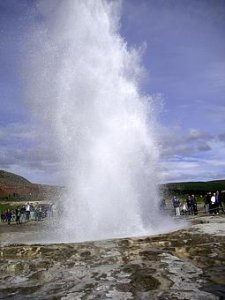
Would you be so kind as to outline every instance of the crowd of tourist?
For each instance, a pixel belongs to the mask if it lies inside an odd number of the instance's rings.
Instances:
[[[221,192],[217,191],[213,193],[212,192],[208,192],[204,197],[203,199],[204,203],[204,212],[207,214],[219,214],[220,212],[224,213],[225,203],[225,191]],[[181,202],[177,196],[173,196],[172,203],[173,209],[174,207],[174,212],[176,216],[185,215],[197,215],[199,210],[198,209],[198,203],[196,198],[194,194],[190,195],[187,195],[187,198],[183,201]]]
[[[35,204],[27,202],[25,205],[18,206],[13,209],[8,209],[4,211],[0,212],[0,222],[6,222],[9,226],[12,222],[18,225],[32,220],[35,221],[40,221],[48,217],[53,217],[53,212],[54,208],[52,203],[46,204],[36,202]],[[174,211],[174,216],[187,215],[196,215],[199,213],[198,202],[194,194],[187,196],[185,200],[180,200],[178,196],[174,195],[172,199],[172,207]],[[221,192],[217,191],[213,193],[209,192],[203,197],[204,207],[204,212],[207,214],[214,214],[225,213],[225,191]],[[160,204],[160,210],[167,210],[167,205],[165,199],[163,199]]]
[[[3,222],[7,223],[9,225],[13,222],[14,222],[19,225],[20,224],[27,222],[31,220],[36,221],[40,221],[47,217],[53,217],[53,204],[43,204],[35,203],[35,204],[27,202],[25,205],[19,206],[18,206],[14,209],[7,209],[7,210],[0,213],[0,221]]]

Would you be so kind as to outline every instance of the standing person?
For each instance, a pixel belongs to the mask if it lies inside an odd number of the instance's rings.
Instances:
[[[38,210],[38,221],[41,221],[43,217],[43,214],[42,207],[43,206],[39,205]]]
[[[194,195],[191,195],[190,198],[190,214],[193,214],[191,215],[195,214],[195,199]]]
[[[6,216],[6,220],[9,226],[11,224],[12,214],[10,210],[11,209],[7,209]]]
[[[20,223],[24,223],[26,219],[26,213],[25,206],[23,205],[20,211]]]
[[[218,214],[220,210],[222,212],[224,213],[224,211],[222,203],[222,197],[220,192],[218,190],[216,193],[216,199]]]
[[[221,195],[220,199],[221,197],[221,204],[224,209],[225,205],[225,190],[222,190],[220,194]]]
[[[188,211],[186,202],[184,201],[181,208],[181,214],[183,215],[187,215]]]
[[[164,211],[166,207],[166,202],[164,198],[162,200],[161,198],[160,205],[160,210]]]
[[[175,196],[173,198],[173,206],[175,210],[175,214],[176,216],[180,216],[180,203],[179,199]]]
[[[191,204],[193,208],[193,214],[196,214],[194,215],[198,214],[197,203],[197,201],[195,196],[194,193],[191,197]]]
[[[28,202],[25,207],[26,213],[26,220],[29,221],[30,217],[30,213],[31,207],[29,202]]]
[[[205,213],[209,213],[210,204],[211,200],[211,193],[208,192],[205,196],[204,199],[204,203]]]
[[[39,206],[38,208],[39,204],[38,202],[37,202],[34,207],[34,217],[35,221],[38,221],[38,216]]]
[[[212,213],[216,214],[217,213],[216,198],[216,193],[213,193],[212,197],[211,195],[211,207],[210,212],[212,215]]]
[[[192,214],[191,200],[191,196],[189,195],[188,195],[186,200],[188,212],[189,215]]]
[[[16,224],[21,224],[20,220],[21,214],[20,208],[18,206],[15,211],[16,219]]]
[[[191,214],[194,214],[194,199],[191,195],[190,197],[190,208]]]

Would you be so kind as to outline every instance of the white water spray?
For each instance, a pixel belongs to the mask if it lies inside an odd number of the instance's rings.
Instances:
[[[54,143],[48,146],[57,149],[60,159],[61,171],[65,176],[67,193],[62,202],[64,206],[64,210],[61,227],[62,236],[68,241],[77,241],[150,234],[162,231],[159,224],[162,223],[158,208],[158,193],[157,188],[158,178],[156,170],[158,159],[158,153],[154,123],[152,98],[140,96],[138,89],[139,76],[141,70],[136,52],[128,50],[126,44],[118,32],[118,19],[119,7],[117,3],[109,1],[77,0],[66,0],[62,1],[44,1],[39,4],[39,9],[42,19],[32,32],[32,49],[29,64],[28,88],[29,102],[37,116],[41,118],[46,128],[54,138]]]

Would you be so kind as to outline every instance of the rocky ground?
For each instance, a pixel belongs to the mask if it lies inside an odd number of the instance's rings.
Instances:
[[[39,244],[15,244],[7,245],[14,235],[18,236],[18,233],[28,236],[39,229],[38,224],[23,224],[22,227],[14,226],[0,225],[0,299],[122,299],[221,299],[225,299],[225,215],[213,216],[194,217],[190,219],[192,225],[184,229],[169,233],[150,237],[128,238],[72,244],[51,244],[47,245]]]

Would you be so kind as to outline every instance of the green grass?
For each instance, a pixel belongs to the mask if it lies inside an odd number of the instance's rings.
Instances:
[[[8,209],[14,209],[14,206],[13,206],[9,204],[4,204],[0,203],[0,213],[4,212]]]
[[[0,213],[5,212],[7,209],[14,210],[19,206],[20,207],[23,205],[16,203],[8,203],[0,202]]]

